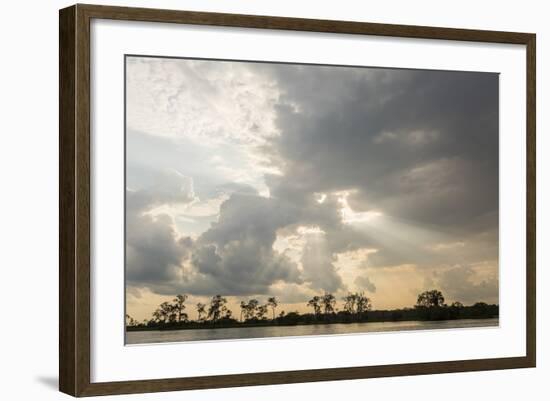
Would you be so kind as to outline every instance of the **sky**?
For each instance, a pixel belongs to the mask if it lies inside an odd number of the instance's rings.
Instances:
[[[218,294],[225,296],[237,317],[239,301],[255,298],[264,303],[268,296],[276,296],[280,304],[277,310],[307,312],[306,303],[312,296],[332,292],[339,300],[349,292],[362,291],[370,298],[375,310],[413,306],[420,291],[441,289],[448,303],[498,302],[498,74],[488,73],[395,69],[139,57],[126,57],[126,312],[139,321],[150,318],[157,305],[181,293],[189,295],[187,313],[195,319],[194,305]]]

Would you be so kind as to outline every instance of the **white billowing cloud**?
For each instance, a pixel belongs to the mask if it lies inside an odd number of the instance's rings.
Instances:
[[[156,59],[129,57],[127,61],[127,121],[130,129],[155,135],[173,138],[183,137],[211,145],[235,143],[242,145],[262,144],[265,138],[276,135],[274,106],[279,96],[276,83],[264,75],[244,64],[227,62],[217,62],[196,60]]]
[[[177,141],[191,141],[196,146],[206,148],[213,155],[208,162],[222,175],[231,181],[253,185],[265,190],[261,183],[261,176],[264,172],[279,173],[275,167],[268,164],[269,158],[254,149],[265,145],[267,139],[279,134],[275,121],[275,107],[279,94],[276,84],[262,73],[240,63],[152,58],[127,57],[127,129]]]

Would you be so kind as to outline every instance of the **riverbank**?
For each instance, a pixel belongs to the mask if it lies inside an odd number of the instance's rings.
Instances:
[[[495,314],[493,310],[482,313],[463,313],[463,315],[448,316],[439,310],[433,310],[415,311],[415,314],[408,311],[371,311],[363,316],[354,316],[341,313],[328,316],[302,315],[291,316],[287,318],[281,317],[274,319],[239,321],[233,319],[227,320],[221,320],[217,322],[207,321],[200,322],[194,321],[161,323],[154,325],[126,326],[128,332],[138,331],[193,330],[238,328],[257,327],[279,327],[341,324],[345,325],[361,323],[419,322],[455,321],[466,320],[498,319],[498,308]]]
[[[126,334],[126,344],[173,343],[179,342],[194,341],[228,340],[285,337],[329,335],[393,332],[402,332],[424,330],[464,329],[477,328],[490,328],[499,326],[499,318],[491,319],[464,319],[441,321],[412,321],[390,322],[372,322],[341,324],[314,324],[287,326],[247,326],[203,329],[171,330],[129,331]]]

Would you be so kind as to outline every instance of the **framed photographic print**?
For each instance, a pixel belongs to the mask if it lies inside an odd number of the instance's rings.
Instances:
[[[531,367],[535,367],[535,34],[85,5],[76,5],[60,11],[60,391],[76,396],[148,392]]]

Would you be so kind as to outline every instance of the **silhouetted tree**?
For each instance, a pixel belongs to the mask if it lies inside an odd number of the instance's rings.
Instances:
[[[277,301],[276,297],[270,297],[267,299],[267,303],[272,309],[273,317],[273,321],[275,318],[275,311],[278,305],[278,301]]]
[[[247,303],[246,303],[243,301],[241,301],[240,304],[240,320],[242,323],[243,319],[243,316],[246,312],[247,307]]]
[[[489,314],[489,306],[487,303],[483,302],[478,302],[474,304],[473,304],[471,308],[472,308],[472,312],[474,317],[485,316]]]
[[[168,309],[168,319],[170,323],[173,323],[177,321],[178,311],[177,306],[173,304],[169,304]]]
[[[126,314],[126,325],[129,326],[134,326],[138,325],[138,322],[132,318],[129,314]]]
[[[198,316],[198,320],[201,321],[203,320],[203,315],[206,315],[206,305],[200,302],[196,304],[196,305]]]
[[[461,303],[456,301],[447,306],[441,292],[437,290],[430,290],[419,294],[415,308],[405,307],[400,309],[372,311],[371,300],[362,292],[351,292],[343,298],[343,311],[339,312],[336,306],[336,299],[332,293],[326,293],[321,296],[315,296],[307,302],[307,306],[313,308],[313,313],[301,314],[297,311],[286,313],[282,310],[277,316],[276,309],[280,304],[275,297],[267,297],[267,303],[260,305],[258,299],[252,299],[240,302],[241,314],[240,323],[250,321],[254,324],[262,324],[267,325],[268,313],[271,308],[273,324],[284,325],[307,324],[317,324],[319,315],[323,312],[325,323],[339,323],[362,322],[366,320],[365,316],[368,311],[369,321],[442,320],[472,318],[493,318],[499,316],[499,306],[494,304],[490,305],[484,302],[478,302],[470,306],[465,306]],[[193,322],[189,322],[185,309],[186,295],[180,294],[173,299],[173,303],[162,302],[152,314],[152,319],[139,323],[129,315],[125,315],[127,327],[133,330],[138,330],[143,327],[154,328],[170,323],[168,327],[183,328],[196,328],[198,322],[202,322],[203,327],[214,325],[222,327],[237,327],[241,324],[232,317],[232,311],[227,307],[228,300],[220,295],[213,296],[208,304],[196,303],[198,318]]]
[[[164,317],[160,308],[157,308],[153,313],[152,315],[155,322],[162,322]]]
[[[443,295],[440,291],[436,290],[429,290],[431,291],[426,291],[418,295],[417,302],[417,306],[422,307],[440,307],[444,305],[444,299]]]
[[[334,308],[336,303],[336,299],[333,294],[329,293],[325,293],[322,297],[321,300],[324,310],[324,314],[327,315],[333,313],[334,313]]]
[[[255,299],[251,299],[246,303],[245,304],[244,314],[245,316],[245,320],[250,320],[255,318],[256,317],[257,309],[259,305],[259,301]]]
[[[372,308],[371,302],[369,298],[365,296],[364,292],[350,293],[343,298],[344,302],[344,311],[350,314],[357,314],[361,315],[368,311]]]
[[[266,318],[265,315],[267,314],[268,310],[268,305],[261,305],[257,307],[256,318],[260,320],[264,320]]]
[[[183,294],[179,294],[173,299],[174,305],[174,310],[176,311],[177,315],[177,322],[186,321],[188,317],[187,313],[184,312],[186,307],[184,304],[188,297],[187,295]]]
[[[226,305],[228,300],[220,295],[216,295],[211,299],[208,311],[208,318],[215,322],[225,315],[226,317],[228,310]]]
[[[321,310],[321,297],[317,296],[314,296],[313,298],[308,301],[307,305],[308,307],[312,307],[316,316],[320,314]]]
[[[344,297],[343,296],[344,304],[344,311],[349,313],[352,314],[356,313],[357,295],[358,294],[353,293],[349,293],[349,294]]]
[[[359,293],[356,293],[356,312],[361,315],[372,309],[372,307],[371,300],[367,297],[365,296],[363,292]]]
[[[171,306],[168,302],[164,302],[160,304],[158,310],[157,308],[158,314],[158,318],[162,323],[166,323],[167,320],[170,320],[171,315],[173,314],[173,310],[172,305]]]

